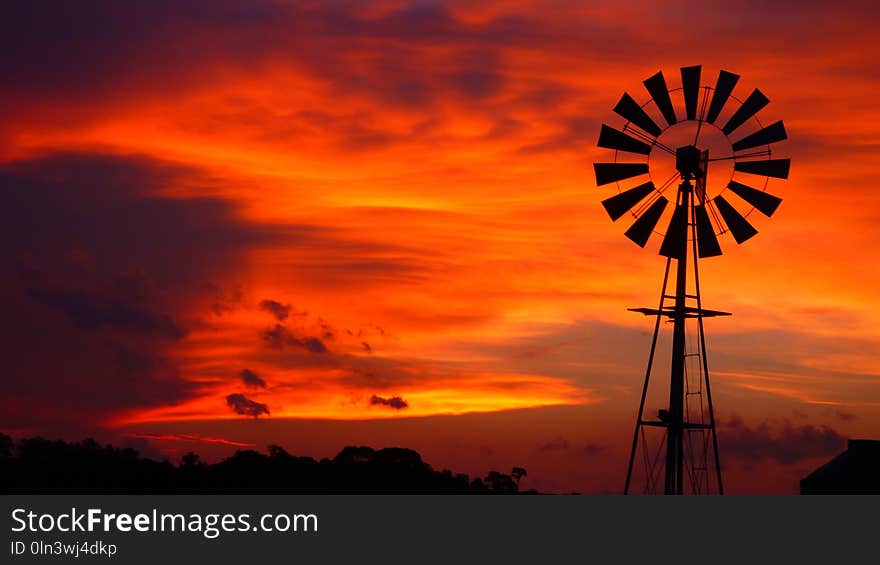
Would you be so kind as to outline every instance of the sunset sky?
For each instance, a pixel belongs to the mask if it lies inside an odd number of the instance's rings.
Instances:
[[[665,262],[653,241],[644,251],[625,238],[600,205],[615,189],[596,186],[592,163],[609,158],[596,144],[601,124],[624,125],[611,110],[625,91],[646,102],[642,80],[662,69],[673,88],[680,86],[679,66],[703,65],[703,83],[712,84],[721,68],[742,75],[734,94],[743,99],[756,86],[771,99],[761,120],[784,120],[790,138],[775,149],[792,160],[791,178],[767,186],[784,201],[772,219],[749,216],[760,233],[741,246],[722,236],[723,255],[700,263],[704,306],[735,313],[706,323],[719,441],[730,493],[796,493],[798,479],[844,448],[846,438],[880,438],[880,196],[876,167],[880,138],[878,8],[874,2],[802,2],[793,10],[781,2],[375,1],[169,1],[12,2],[0,18],[0,191],[0,292],[6,305],[0,429],[16,437],[95,438],[173,459],[192,449],[213,458],[275,442],[295,454],[331,457],[347,444],[416,448],[431,465],[476,475],[523,465],[529,473],[522,486],[553,492],[620,492],[653,323],[626,308],[656,305]]]

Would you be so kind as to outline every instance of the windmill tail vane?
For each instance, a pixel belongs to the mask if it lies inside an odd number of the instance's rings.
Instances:
[[[641,492],[675,494],[724,493],[714,408],[712,401],[703,319],[731,314],[703,308],[699,278],[699,259],[723,255],[720,238],[728,232],[738,245],[759,233],[750,219],[754,212],[770,218],[780,205],[782,199],[767,190],[772,179],[788,179],[791,159],[774,157],[773,145],[788,138],[782,120],[764,126],[758,115],[770,102],[758,88],[741,100],[734,94],[741,76],[721,69],[714,84],[701,85],[701,66],[681,67],[681,87],[670,90],[662,70],[642,82],[649,96],[643,104],[625,92],[612,111],[625,122],[619,127],[602,124],[597,146],[613,151],[613,159],[593,164],[598,188],[614,185],[618,193],[604,199],[601,204],[615,223],[626,215],[632,219],[624,235],[644,249],[653,235],[660,235],[659,254],[667,259],[658,307],[629,309],[656,319],[633,436],[624,493],[633,492],[638,481]],[[651,385],[662,320],[672,324],[668,395],[662,398]],[[665,404],[650,418],[645,408],[647,402]],[[635,460],[640,459],[642,469],[636,469]]]

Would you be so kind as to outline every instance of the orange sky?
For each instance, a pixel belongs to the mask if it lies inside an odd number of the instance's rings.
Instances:
[[[795,12],[754,1],[712,10],[703,3],[449,2],[217,3],[205,12],[168,2],[149,10],[108,4],[91,15],[25,8],[8,21],[5,74],[0,145],[5,181],[36,178],[95,226],[95,238],[30,239],[26,223],[5,256],[10,266],[25,259],[43,274],[39,284],[10,274],[6,298],[19,302],[34,336],[78,331],[96,352],[112,340],[125,350],[156,357],[137,385],[107,384],[132,391],[160,377],[169,394],[90,402],[43,398],[23,385],[10,388],[7,430],[53,435],[59,429],[108,430],[169,448],[157,435],[177,435],[186,450],[196,436],[248,444],[285,443],[322,457],[359,438],[376,444],[408,441],[434,463],[476,472],[523,463],[546,489],[594,492],[619,489],[652,323],[625,308],[655,305],[664,266],[653,242],[643,251],[627,240],[599,204],[614,188],[596,189],[591,163],[609,156],[595,145],[601,123],[623,126],[611,110],[624,90],[646,101],[641,81],[662,68],[675,89],[680,65],[702,64],[705,84],[723,68],[742,75],[735,96],[759,87],[773,102],[760,114],[766,123],[784,118],[790,139],[778,147],[793,163],[789,181],[771,181],[768,189],[785,199],[772,220],[751,216],[760,234],[742,246],[722,237],[725,255],[702,262],[703,304],[735,315],[706,323],[719,417],[777,441],[810,430],[832,430],[836,437],[880,437],[878,210],[880,206],[872,160],[880,138],[880,112],[875,103],[877,42],[869,40],[878,14],[869,2],[831,8],[807,2]],[[133,163],[149,173],[124,196],[202,213],[170,215],[167,224],[144,225],[136,246],[120,235],[117,251],[108,218],[120,174]],[[71,295],[106,296],[106,280],[135,271],[150,289],[134,302],[154,312],[127,330],[117,318],[83,321],[83,306],[69,307]],[[794,464],[777,461],[780,472],[756,487],[751,463],[732,460],[736,491],[791,491],[800,472],[831,454],[807,450]],[[234,412],[225,400],[232,393],[268,408],[258,422]],[[13,363],[22,379],[46,364],[44,343]],[[310,423],[308,443],[292,431],[305,424],[287,418],[359,421],[364,426]],[[63,193],[86,177],[101,208]],[[166,339],[145,334],[171,323],[185,330]],[[77,382],[81,374],[52,369],[57,381]],[[240,375],[247,368],[266,384],[248,387]],[[272,313],[263,300],[291,307],[285,316]],[[33,342],[9,337],[12,355]],[[525,426],[520,444],[502,430]],[[178,249],[171,234],[188,234]]]

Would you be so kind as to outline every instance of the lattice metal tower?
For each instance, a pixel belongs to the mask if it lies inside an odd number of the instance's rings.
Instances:
[[[635,219],[624,235],[643,248],[654,232],[662,236],[658,254],[667,258],[658,307],[629,309],[655,318],[654,330],[635,427],[624,491],[630,493],[637,477],[643,485],[642,492],[661,492],[665,494],[710,493],[724,494],[714,410],[712,403],[703,319],[730,313],[702,308],[698,260],[723,254],[717,237],[729,232],[737,243],[742,243],[758,233],[747,218],[756,210],[769,218],[782,200],[766,191],[771,178],[788,179],[790,159],[774,157],[771,145],[788,138],[782,120],[764,127],[757,115],[770,101],[756,88],[742,101],[733,94],[740,77],[722,69],[714,86],[700,84],[701,66],[681,67],[681,87],[670,90],[661,71],[642,82],[651,98],[641,104],[625,92],[613,111],[626,121],[620,129],[603,124],[597,146],[614,151],[613,161],[594,163],[597,186],[616,185],[619,193],[601,202],[614,222],[627,214]],[[667,405],[649,420],[645,412],[663,319],[672,324]],[[633,470],[639,453],[644,464],[641,474]],[[674,197],[664,195],[672,185],[677,187]],[[659,224],[667,226],[664,233],[656,231]]]

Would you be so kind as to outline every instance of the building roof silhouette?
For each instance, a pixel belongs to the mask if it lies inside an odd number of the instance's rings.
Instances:
[[[880,440],[850,439],[847,446],[847,450],[815,470],[800,481],[800,494],[880,494]]]

